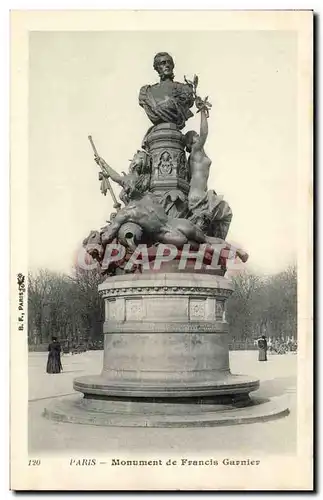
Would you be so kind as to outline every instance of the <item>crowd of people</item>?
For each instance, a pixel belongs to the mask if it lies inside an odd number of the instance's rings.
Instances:
[[[283,339],[285,338],[269,338],[268,341],[268,352],[272,354],[285,354],[289,352],[292,352],[296,353],[297,351],[297,340],[293,338]]]

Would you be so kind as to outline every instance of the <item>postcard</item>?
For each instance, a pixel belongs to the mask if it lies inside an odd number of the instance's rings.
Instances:
[[[91,11],[18,11],[11,11],[11,331],[10,335],[11,395],[11,490],[225,491],[313,490],[313,298],[312,294],[313,234],[313,11]]]

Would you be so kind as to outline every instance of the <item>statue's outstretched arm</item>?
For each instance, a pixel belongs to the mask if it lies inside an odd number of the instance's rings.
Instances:
[[[209,116],[209,110],[212,106],[212,104],[208,101],[208,97],[207,96],[204,100],[197,96],[196,97],[195,102],[198,109],[198,111],[197,112],[201,114],[200,133],[200,139],[197,144],[201,147],[203,147],[207,139],[208,135],[208,122],[207,120]]]
[[[122,176],[108,165],[103,158],[99,157],[98,156],[95,160],[102,168],[104,174],[106,174],[115,182],[124,187],[125,184],[124,177]]]

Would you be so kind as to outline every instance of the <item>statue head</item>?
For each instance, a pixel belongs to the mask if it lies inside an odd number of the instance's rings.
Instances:
[[[185,146],[187,151],[190,152],[191,152],[193,145],[198,141],[199,137],[199,135],[194,131],[188,131],[185,135],[184,137],[185,141]]]
[[[153,65],[154,69],[158,72],[159,75],[161,80],[166,80],[168,79],[173,80],[174,78],[174,72],[173,74],[174,67],[174,63],[173,59],[169,53],[165,52],[160,52],[155,55]]]
[[[131,173],[135,173],[138,175],[147,174],[145,173],[150,173],[150,156],[144,151],[138,150],[134,155],[129,167],[129,172]]]
[[[130,249],[134,250],[140,242],[142,238],[143,232],[142,228],[138,224],[131,222],[127,222],[122,224],[118,232],[117,238],[120,244]]]

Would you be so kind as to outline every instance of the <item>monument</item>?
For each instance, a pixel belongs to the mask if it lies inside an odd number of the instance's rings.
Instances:
[[[174,61],[167,52],[155,55],[153,66],[160,78],[159,84],[142,86],[139,93],[139,102],[152,124],[143,138],[141,149],[134,154],[127,173],[119,174],[99,155],[90,136],[96,162],[100,168],[101,193],[112,193],[115,211],[101,231],[92,231],[84,241],[84,246],[89,255],[98,262],[105,280],[99,287],[99,292],[105,303],[104,342],[104,360],[100,375],[79,377],[74,380],[74,389],[84,397],[58,402],[45,410],[45,415],[56,420],[101,425],[153,426],[214,425],[226,423],[244,423],[286,414],[287,407],[273,407],[272,402],[249,398],[251,392],[259,389],[259,381],[251,376],[231,374],[229,362],[228,325],[226,318],[226,302],[233,290],[230,280],[225,277],[228,258],[233,256],[244,263],[249,257],[243,249],[231,247],[226,240],[232,216],[230,206],[207,185],[211,163],[204,149],[208,135],[208,118],[212,103],[197,94],[198,76],[181,83],[174,81]],[[183,129],[192,114],[193,105],[200,116],[200,130],[183,133]],[[120,203],[114,195],[111,181],[121,186]]]

